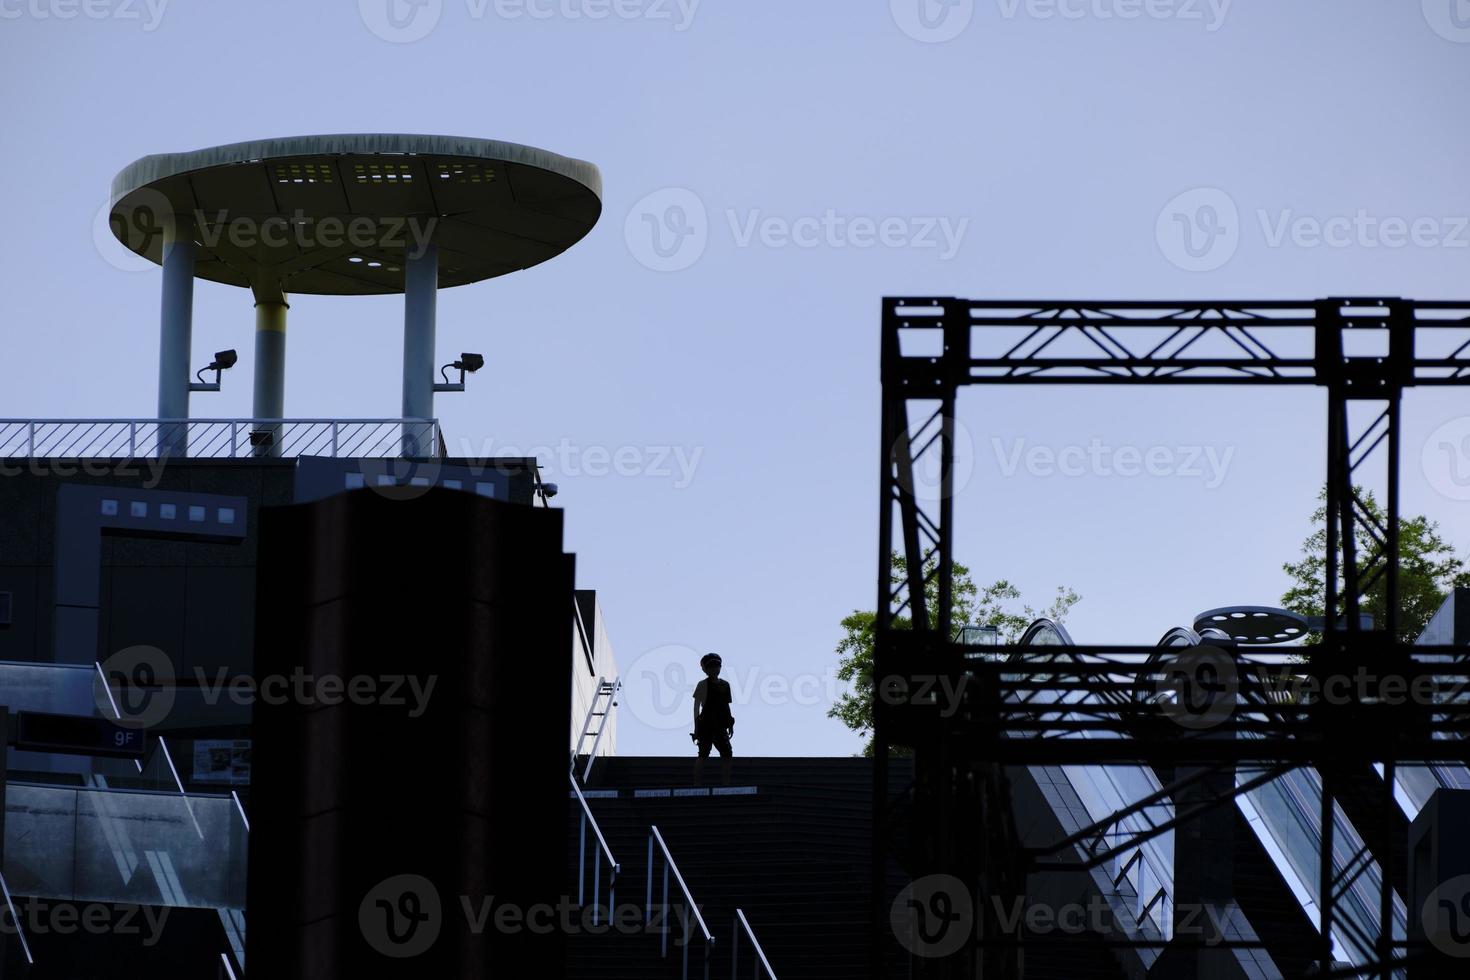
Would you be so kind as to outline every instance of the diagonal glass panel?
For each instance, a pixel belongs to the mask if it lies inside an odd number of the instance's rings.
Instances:
[[[247,832],[232,797],[73,788],[11,783],[6,792],[4,875],[14,894],[82,902],[132,903],[179,907],[243,909],[245,905]]]

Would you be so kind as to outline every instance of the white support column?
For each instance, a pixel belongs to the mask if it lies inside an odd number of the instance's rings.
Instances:
[[[191,228],[185,223],[169,223],[163,244],[158,395],[158,418],[163,419],[186,419],[189,415],[189,394],[192,327],[193,287],[197,249]],[[187,456],[187,427],[159,429],[158,444],[160,455]]]
[[[278,285],[254,287],[255,305],[255,337],[252,417],[256,419],[280,419],[284,417],[286,331],[288,303]],[[282,433],[279,426],[257,425],[256,432],[269,432],[273,439],[268,449],[258,450],[258,454],[280,456]]]
[[[420,251],[409,250],[405,256],[405,302],[402,413],[404,419],[433,419],[437,285],[438,273],[437,246],[426,242]],[[437,446],[431,444],[421,428],[403,435],[403,452],[406,457],[430,456],[437,453]]]

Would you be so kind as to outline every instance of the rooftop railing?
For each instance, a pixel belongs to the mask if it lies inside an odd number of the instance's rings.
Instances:
[[[225,458],[321,456],[351,458],[394,458],[405,454],[438,456],[441,439],[437,419],[243,419],[0,419],[0,460],[47,459],[147,459],[168,456],[212,459]]]

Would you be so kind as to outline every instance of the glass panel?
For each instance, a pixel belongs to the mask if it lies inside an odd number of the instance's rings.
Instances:
[[[7,788],[4,873],[13,893],[68,900],[210,908],[245,908],[247,834],[231,797],[66,788],[13,784]]]
[[[93,682],[98,678],[93,666],[4,662],[0,662],[0,704],[6,705],[11,712],[26,711],[92,716],[99,714],[93,696]]]

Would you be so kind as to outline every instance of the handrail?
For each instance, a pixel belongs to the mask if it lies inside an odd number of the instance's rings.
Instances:
[[[706,941],[712,943],[714,939],[707,926],[691,894],[656,825],[651,825],[650,846],[656,840],[667,864],[667,868],[671,870],[695,918]],[[650,861],[650,875],[652,865]]]
[[[760,968],[764,968],[765,973],[769,980],[778,980],[773,970],[742,910],[736,908],[732,944],[732,963],[731,976],[734,980],[738,967],[738,950],[740,930],[743,929],[753,948],[757,958],[756,967],[752,973],[753,980],[759,980]]]
[[[167,763],[181,798],[189,815],[197,834],[202,841],[206,838],[196,818],[186,790],[163,737],[159,736],[156,741],[163,753],[164,758]]]
[[[22,949],[28,964],[34,965],[34,961],[21,920],[15,909],[10,891],[2,873],[0,873],[0,891],[3,895],[6,907],[9,911],[16,934],[20,941]]]
[[[569,772],[569,779],[574,793],[581,806],[581,816],[579,835],[578,906],[584,905],[585,893],[586,827],[590,823],[602,851],[610,866],[608,911],[611,918],[615,902],[616,879],[621,868],[612,853],[589,806],[578,785],[575,772]],[[593,925],[597,925],[599,913],[598,897],[600,893],[601,860],[594,862],[593,905]]]
[[[661,929],[661,956],[667,957],[668,930],[666,921],[668,906],[668,878],[671,871],[704,938],[704,978],[708,980],[710,969],[710,953],[715,941],[657,826],[651,824],[648,842],[647,881],[645,908],[645,925],[651,925],[654,853],[653,848],[656,840],[664,859],[663,888],[663,900],[661,904],[665,919]],[[682,962],[682,977],[688,977],[689,920],[686,916]]]
[[[595,819],[592,815],[589,806],[578,785],[574,774],[568,773],[571,785],[584,813],[592,827],[603,852],[612,866],[616,869],[620,868],[603,836]]]

